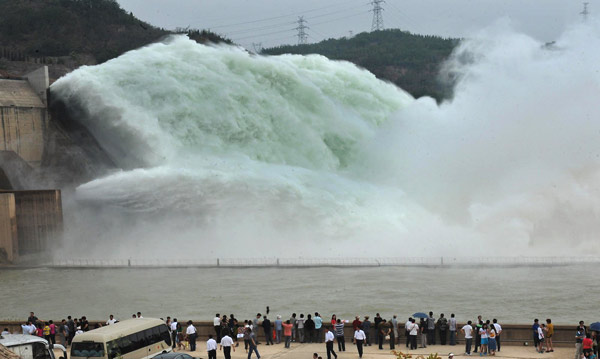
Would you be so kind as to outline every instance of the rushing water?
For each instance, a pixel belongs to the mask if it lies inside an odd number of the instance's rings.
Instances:
[[[414,99],[400,89],[347,62],[331,61],[321,56],[257,56],[232,46],[203,46],[179,36],[125,54],[104,64],[77,69],[51,86],[52,98],[63,101],[119,168],[77,188],[74,202],[65,198],[66,246],[57,254],[59,258],[155,258],[167,253],[178,258],[292,256],[380,256],[382,251],[391,256],[464,255],[467,247],[470,255],[593,255],[599,253],[600,211],[600,129],[598,99],[600,91],[600,30],[594,23],[570,29],[550,46],[499,25],[462,41],[447,65],[457,79],[453,98],[439,105],[431,98]]]
[[[139,310],[147,317],[172,317],[210,320],[217,312],[225,314],[233,313],[239,318],[250,318],[270,305],[271,315],[320,312],[327,318],[334,313],[339,317],[351,319],[356,315],[373,315],[378,311],[387,318],[396,313],[402,319],[418,311],[431,311],[448,314],[455,313],[459,320],[474,319],[479,313],[506,323],[529,323],[535,318],[551,318],[557,324],[571,324],[583,319],[587,322],[596,321],[597,298],[600,294],[600,289],[587,279],[596,268],[590,264],[553,267],[408,267],[336,268],[168,269],[90,269],[80,270],[58,269],[0,270],[0,318],[20,320],[26,318],[30,310],[40,317],[59,319],[70,315],[102,320],[113,314],[118,318],[127,318]]]

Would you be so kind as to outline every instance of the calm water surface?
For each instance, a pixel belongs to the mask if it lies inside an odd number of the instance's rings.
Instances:
[[[505,323],[529,323],[535,318],[551,318],[557,324],[573,324],[582,319],[588,322],[600,320],[600,314],[596,314],[600,288],[587,278],[596,268],[590,264],[558,267],[464,268],[443,267],[314,268],[186,269],[50,269],[0,270],[0,319],[24,320],[32,310],[41,318],[60,319],[68,315],[79,316],[85,315],[91,319],[106,319],[110,313],[123,320],[139,310],[147,317],[173,316],[186,319],[209,320],[218,312],[224,314],[234,313],[238,318],[250,318],[270,305],[271,316],[320,311],[327,318],[334,313],[345,319],[351,319],[356,315],[373,315],[378,312],[387,317],[397,313],[402,320],[417,311],[455,313],[459,320],[473,319],[479,314],[496,318]]]

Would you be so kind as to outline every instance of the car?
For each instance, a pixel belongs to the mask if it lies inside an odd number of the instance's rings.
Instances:
[[[169,352],[171,353],[167,353],[159,354],[153,357],[153,359],[198,359],[188,354],[179,352]]]

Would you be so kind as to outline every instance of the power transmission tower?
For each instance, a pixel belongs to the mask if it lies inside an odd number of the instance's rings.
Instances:
[[[260,54],[261,53],[263,48],[262,46],[262,42],[258,42],[260,43],[252,43],[252,48],[253,46],[254,51],[256,54]]]
[[[382,4],[385,3],[385,0],[372,0],[371,4],[373,5],[373,9],[371,11],[373,12],[372,29],[371,31],[379,31],[384,29],[383,14],[383,10]]]
[[[584,23],[585,21],[586,23],[588,18],[589,12],[588,7],[589,3],[588,2],[584,2],[583,5],[584,6],[583,10],[580,14],[582,15]]]
[[[304,18],[303,16],[299,16],[298,19],[297,24],[298,22],[298,27],[294,29],[298,30],[298,44],[300,45],[307,44],[308,36],[306,32],[306,30],[310,28],[304,24],[308,23],[307,22]]]

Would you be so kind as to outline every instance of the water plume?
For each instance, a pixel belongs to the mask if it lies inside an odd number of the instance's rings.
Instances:
[[[80,119],[120,169],[77,188],[77,225],[70,226],[70,255],[108,253],[119,257],[172,255],[179,256],[361,256],[562,254],[567,247],[586,254],[599,249],[595,241],[600,206],[598,157],[600,72],[598,28],[594,25],[572,28],[549,47],[500,23],[461,43],[444,69],[458,78],[453,99],[439,105],[431,98],[414,99],[401,90],[348,63],[331,61],[319,56],[254,56],[236,47],[202,46],[180,37],[136,50],[99,66],[78,69],[52,85],[53,94],[87,113]]]

